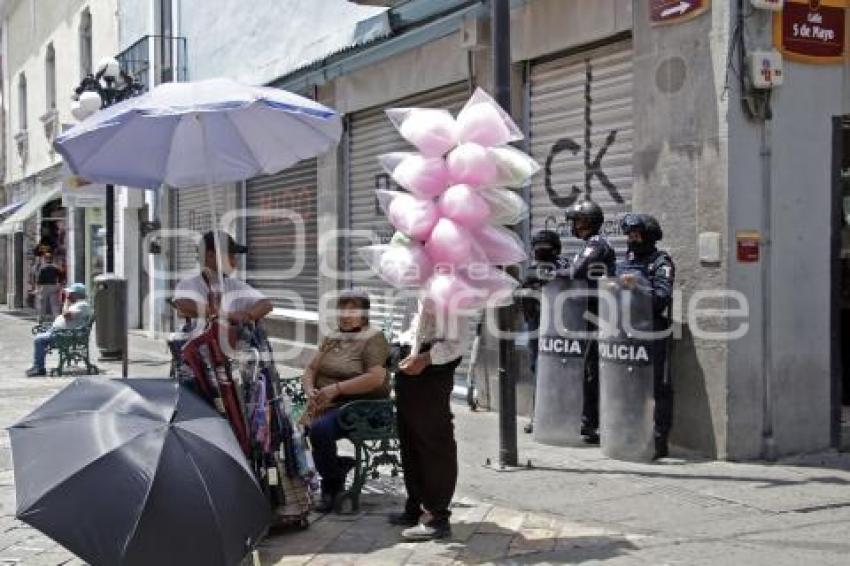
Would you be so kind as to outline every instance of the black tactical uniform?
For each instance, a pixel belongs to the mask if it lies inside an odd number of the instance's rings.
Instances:
[[[532,391],[532,422],[525,427],[525,431],[530,434],[533,430],[534,393],[536,386],[536,367],[538,354],[540,314],[540,298],[539,293],[543,285],[554,277],[557,272],[568,267],[568,262],[561,257],[561,242],[560,237],[555,231],[543,230],[536,233],[532,239],[532,247],[533,263],[529,266],[527,275],[522,285],[522,289],[519,294],[519,300],[528,331],[531,336],[529,343],[529,351],[532,376],[535,380]]]
[[[606,238],[599,233],[604,222],[604,214],[599,205],[591,201],[587,200],[574,205],[567,213],[567,218],[572,221],[572,233],[574,237],[581,238],[577,226],[577,221],[584,220],[583,224],[589,232],[583,235],[584,245],[574,256],[567,269],[559,272],[559,276],[564,276],[574,279],[587,280],[589,289],[596,289],[598,278],[614,275],[616,263],[616,254]],[[592,340],[587,344],[584,371],[583,404],[581,433],[588,443],[598,443],[599,411],[599,374],[598,349],[596,341]],[[598,300],[592,296],[588,298],[588,310],[593,316],[598,316]],[[596,331],[596,327],[590,327],[589,331]]]
[[[662,230],[657,220],[649,214],[627,214],[622,221],[622,230],[625,235],[635,230],[644,237],[641,244],[630,242],[626,259],[617,265],[617,276],[627,273],[635,273],[639,275],[637,289],[651,294],[653,307],[653,330],[665,332],[670,330],[670,314],[675,273],[675,266],[669,254],[656,248],[656,242],[662,239]],[[654,413],[655,429],[655,458],[666,457],[668,451],[667,442],[672,423],[673,397],[672,382],[667,364],[667,352],[670,342],[669,331],[667,337],[653,342],[654,385],[655,409]]]

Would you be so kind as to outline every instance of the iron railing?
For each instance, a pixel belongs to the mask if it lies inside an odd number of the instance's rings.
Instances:
[[[119,62],[122,69],[143,87],[143,92],[149,90],[151,86],[166,82],[181,82],[187,80],[187,45],[185,37],[157,35],[145,35],[115,57]],[[151,75],[152,62],[153,57],[153,71]],[[150,85],[151,77],[154,84]]]

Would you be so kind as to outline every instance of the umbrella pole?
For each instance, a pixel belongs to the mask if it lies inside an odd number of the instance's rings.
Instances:
[[[208,180],[206,188],[209,203],[211,208],[213,237],[215,250],[217,266],[217,276],[221,294],[222,294],[221,300],[223,301],[224,288],[224,275],[222,270],[223,264],[223,254],[221,248],[221,240],[218,228],[217,213],[215,201],[213,194],[213,185]]]
[[[216,206],[213,194],[213,184],[211,174],[211,168],[213,165],[210,154],[207,135],[206,126],[203,114],[199,113],[195,115],[200,124],[205,164],[206,162],[206,191],[211,210],[213,235],[217,266],[217,274],[221,295],[219,299],[223,303],[225,289],[223,269],[223,254],[221,248]],[[217,306],[221,307],[221,303]]]

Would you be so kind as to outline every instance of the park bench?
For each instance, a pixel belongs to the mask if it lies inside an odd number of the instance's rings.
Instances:
[[[340,497],[337,503],[337,511],[350,512],[358,512],[361,492],[369,478],[375,479],[379,478],[379,469],[383,466],[389,467],[392,476],[397,477],[402,466],[400,456],[395,403],[393,399],[382,400],[360,400],[352,401],[342,406],[338,415],[338,422],[345,433],[344,437],[353,444],[355,451],[355,464],[352,483]]]
[[[72,329],[53,329],[54,339],[47,352],[57,352],[59,356],[59,362],[57,367],[50,369],[50,376],[62,376],[66,368],[71,365],[77,366],[83,364],[88,375],[95,375],[99,374],[99,368],[90,361],[90,353],[89,348],[91,332],[95,319],[93,314],[84,326]],[[35,326],[32,330],[33,335],[45,332],[52,328],[52,323],[42,323]]]
[[[381,467],[388,467],[392,476],[397,477],[402,467],[400,457],[395,404],[394,399],[381,399],[379,400],[359,400],[351,401],[341,406],[338,415],[338,422],[344,433],[343,437],[353,445],[355,462],[352,482],[338,498],[336,510],[340,512],[353,513],[359,510],[361,493],[369,478],[378,479]],[[293,417],[297,420],[306,407],[306,396],[303,390],[300,376],[283,380],[283,389],[293,402]]]
[[[379,478],[381,467],[388,467],[392,477],[397,477],[402,469],[397,426],[396,406],[394,398],[371,400],[353,400],[341,406],[338,415],[338,422],[344,433],[343,437],[353,445],[355,462],[352,482],[338,498],[336,508],[337,512],[354,513],[359,510],[361,493],[368,480]],[[299,420],[301,412],[306,408],[307,399],[302,387],[301,377],[285,380],[283,384],[284,390],[292,400],[295,420]],[[383,322],[382,331],[390,342],[392,319],[389,315]]]

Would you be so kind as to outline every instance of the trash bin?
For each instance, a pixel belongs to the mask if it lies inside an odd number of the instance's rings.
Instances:
[[[120,359],[123,351],[127,333],[127,284],[126,280],[114,274],[103,274],[94,279],[94,297],[96,344],[101,351],[101,357],[106,358]]]
[[[599,285],[600,296],[599,301],[600,327],[599,342],[600,396],[600,430],[602,453],[608,457],[620,460],[644,462],[652,461],[654,453],[654,373],[652,349],[657,345],[663,348],[664,340],[652,340],[653,320],[652,298],[648,293],[623,288],[613,279],[603,279]],[[638,286],[649,286],[649,281],[638,281]]]
[[[581,426],[585,356],[588,343],[588,324],[584,316],[588,307],[588,287],[586,281],[558,277],[545,284],[542,290],[534,417],[534,441],[545,444],[563,446],[582,445]]]

